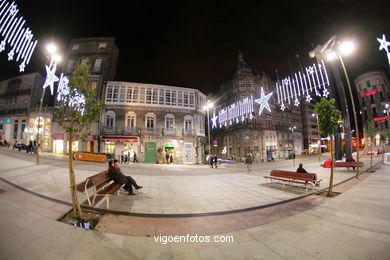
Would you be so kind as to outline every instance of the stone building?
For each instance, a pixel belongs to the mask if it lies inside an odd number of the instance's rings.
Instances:
[[[68,49],[62,67],[64,75],[69,77],[74,70],[76,63],[88,59],[91,65],[90,78],[91,87],[96,89],[96,97],[102,101],[104,98],[104,90],[107,81],[115,79],[117,63],[118,62],[119,50],[115,43],[115,39],[110,37],[98,37],[94,38],[84,38],[72,39],[68,46]],[[73,147],[74,151],[102,152],[100,145],[99,122],[97,122],[91,126],[92,133],[90,137],[82,141],[76,139],[73,143]],[[54,121],[52,139],[53,137],[53,153],[67,153],[67,137],[65,133]]]
[[[381,71],[371,71],[363,74],[357,77],[354,82],[359,96],[359,103],[362,110],[363,121],[364,123],[369,119],[374,119],[375,127],[378,132],[385,132],[389,133],[389,120],[387,117],[387,113],[385,110],[385,105],[388,104],[390,105],[390,83],[385,73]],[[375,139],[375,144],[378,145],[380,144],[380,139],[378,134]]]
[[[202,162],[203,148],[205,141],[205,113],[202,109],[206,96],[197,89],[150,84],[127,82],[108,81],[106,89],[103,111],[101,116],[100,133],[104,150],[112,158],[119,158],[124,154],[129,155],[131,160],[133,160],[135,152],[139,161],[148,163],[165,162],[167,157],[171,156],[173,163],[193,164]]]
[[[39,105],[42,94],[44,78],[38,73],[30,73],[8,79],[0,82],[0,136],[12,144],[15,142],[27,144],[29,140],[34,140],[34,137],[37,133],[38,129],[42,130],[43,118],[38,125],[38,118],[29,118],[29,114],[33,108]],[[50,135],[50,127],[45,129],[43,126],[44,136]],[[46,142],[46,148],[49,149],[50,144]],[[30,124],[30,119],[35,120]]]
[[[218,90],[210,96],[210,100],[215,102],[214,108],[210,113],[210,125],[212,132],[211,136],[212,144],[212,154],[217,154],[225,158],[234,158],[239,160],[248,153],[252,153],[256,161],[263,161],[281,158],[288,158],[293,151],[293,144],[296,153],[301,153],[303,149],[302,123],[299,109],[293,106],[286,108],[284,112],[276,105],[274,91],[274,82],[263,72],[259,73],[248,66],[240,52],[238,58],[238,65],[219,86]]]

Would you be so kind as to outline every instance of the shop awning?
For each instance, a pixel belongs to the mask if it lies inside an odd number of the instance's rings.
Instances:
[[[102,141],[107,142],[138,142],[138,137],[134,136],[102,136]]]

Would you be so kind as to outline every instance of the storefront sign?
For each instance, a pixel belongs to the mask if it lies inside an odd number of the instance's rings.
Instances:
[[[165,144],[164,142],[164,147],[170,148],[174,148],[174,146],[175,146],[173,142],[166,142]]]
[[[122,143],[127,142],[138,142],[138,137],[130,136],[102,136],[102,140],[105,142],[120,142]]]
[[[375,93],[381,91],[378,89],[374,89],[376,90],[369,91],[362,94],[361,95],[363,98],[365,96],[369,96],[375,94]]]
[[[380,121],[385,120],[389,117],[386,116],[382,116],[384,117],[378,117],[374,118],[374,121]]]

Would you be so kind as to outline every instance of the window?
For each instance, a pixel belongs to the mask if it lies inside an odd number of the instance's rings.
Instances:
[[[152,129],[150,128],[155,128],[156,124],[156,115],[153,113],[147,113],[145,116],[145,127],[150,130]]]
[[[165,104],[167,105],[171,105],[171,101],[170,90],[165,90]]]
[[[74,44],[72,47],[73,52],[74,51],[79,50],[79,44]]]
[[[174,129],[175,125],[175,116],[172,114],[168,114],[166,115],[165,116],[165,129],[169,131],[172,131]]]
[[[95,61],[94,68],[94,72],[100,72],[101,69],[102,59],[96,59]]]
[[[138,87],[134,87],[133,92],[133,102],[136,103],[138,102]]]
[[[151,88],[147,88],[146,93],[146,102],[147,104],[151,104],[152,102],[152,90]]]
[[[177,104],[179,106],[183,106],[183,92],[182,91],[178,91]]]
[[[152,96],[152,102],[153,104],[157,104],[158,102],[158,89],[153,89]]]
[[[369,89],[371,86],[370,81],[366,81],[366,84]]]
[[[66,71],[66,73],[71,73],[73,69],[74,63],[74,61],[73,60],[69,60],[67,64]]]
[[[119,102],[120,102],[124,103],[126,98],[126,87],[124,86],[120,86]]]
[[[97,82],[96,81],[92,81],[91,84],[91,89],[96,90],[97,86]]]
[[[159,104],[162,105],[164,104],[164,89],[160,89],[159,92]]]
[[[106,48],[107,47],[107,43],[105,42],[101,43],[99,43],[98,48]]]
[[[373,95],[370,95],[370,100],[371,104],[374,104],[375,103]]]
[[[194,93],[190,93],[189,96],[189,105],[190,107],[194,107]]]
[[[136,115],[135,113],[131,111],[126,114],[126,127],[128,128],[132,128],[136,127]]]
[[[177,92],[174,90],[172,90],[171,93],[171,104],[172,106],[176,106],[176,96]]]
[[[145,88],[141,87],[140,90],[139,99],[139,103],[145,103]]]
[[[113,100],[112,101],[113,95],[113,86],[110,86],[110,84],[107,88],[106,98],[106,102],[112,102]]]
[[[132,101],[133,91],[132,87],[127,87],[126,96],[126,101],[127,103],[131,103]]]
[[[186,115],[184,118],[184,129],[185,133],[191,133],[192,131],[193,117],[190,115]]]
[[[374,107],[372,107],[372,110],[373,116],[377,116],[376,113],[376,108]]]
[[[188,96],[188,92],[184,92],[184,107],[188,107],[189,100]]]
[[[115,86],[114,85],[113,90],[112,102],[118,102],[119,98],[119,86]]]
[[[23,139],[23,135],[26,127],[26,120],[22,120],[21,131],[20,135],[20,139]]]
[[[104,120],[104,125],[106,129],[113,129],[115,124],[115,115],[114,111],[108,111],[105,113]]]

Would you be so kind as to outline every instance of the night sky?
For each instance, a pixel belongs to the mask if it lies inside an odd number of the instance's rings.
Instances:
[[[115,37],[120,51],[116,80],[198,88],[207,94],[223,80],[236,65],[238,50],[241,50],[247,63],[253,68],[259,71],[264,71],[274,78],[276,68],[281,78],[289,73],[289,60],[294,71],[299,68],[295,54],[300,54],[303,64],[309,64],[308,51],[315,45],[324,43],[333,35],[338,35],[341,39],[352,38],[359,43],[357,52],[351,57],[344,59],[352,79],[365,71],[377,69],[389,72],[385,51],[378,52],[379,43],[375,39],[385,33],[390,40],[390,1],[332,1],[322,0],[300,1],[106,1],[93,0],[63,1],[56,0],[46,1],[25,1],[17,0],[18,7],[41,45],[34,53],[26,72],[41,71],[44,75],[44,64],[45,60],[43,52],[44,43],[50,40],[54,40],[61,45],[61,49],[64,53],[71,38],[94,37]],[[0,80],[18,75],[17,64],[13,62],[8,62],[5,53],[0,53]]]

